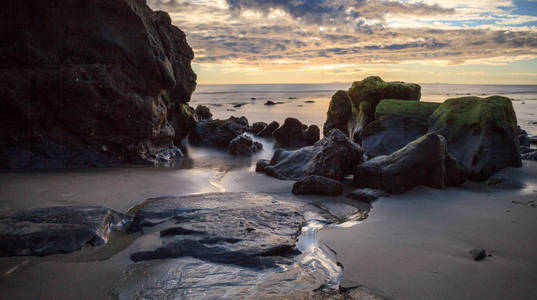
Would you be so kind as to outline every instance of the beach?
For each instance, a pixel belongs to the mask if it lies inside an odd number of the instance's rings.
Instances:
[[[252,137],[263,145],[264,150],[249,157],[232,157],[226,152],[187,144],[187,158],[173,167],[131,166],[43,171],[3,171],[0,175],[0,211],[5,212],[21,209],[73,205],[101,205],[127,214],[149,198],[203,195],[209,193],[224,193],[222,199],[234,207],[240,204],[230,193],[246,192],[253,196],[291,203],[306,216],[314,215],[303,229],[315,228],[304,249],[315,254],[313,269],[297,260],[297,268],[272,269],[259,271],[204,262],[193,258],[177,258],[135,263],[130,260],[129,255],[159,243],[158,228],[142,234],[113,233],[107,245],[94,247],[86,246],[80,251],[43,257],[14,257],[0,258],[0,292],[5,299],[69,299],[136,298],[210,298],[220,296],[224,298],[249,297],[255,291],[256,298],[313,298],[312,290],[331,278],[336,278],[343,288],[363,286],[376,296],[393,299],[537,299],[533,286],[537,276],[537,225],[537,181],[537,162],[524,161],[522,168],[510,168],[503,170],[518,186],[501,188],[488,186],[484,183],[469,182],[460,187],[440,189],[417,187],[406,193],[378,199],[371,204],[343,197],[353,189],[351,179],[344,180],[345,193],[340,196],[330,197],[291,194],[293,181],[276,179],[254,171],[258,159],[270,159],[275,151],[273,138]],[[296,117],[305,124],[323,126],[331,94],[349,84],[301,87],[293,86],[199,87],[190,105],[204,104],[210,107],[214,118],[226,118],[230,116],[246,116],[250,123],[275,120],[281,122],[288,117]],[[519,125],[531,135],[537,135],[537,124],[533,123],[537,112],[536,86],[505,87],[505,96],[518,97],[513,103]],[[422,101],[441,101],[451,97],[452,88],[424,86]],[[488,87],[460,86],[461,93],[482,96],[501,90],[501,86]],[[491,256],[482,261],[474,261],[468,252],[476,248],[486,250]],[[334,269],[338,275],[328,272],[325,264],[332,265],[338,263]],[[267,100],[284,102],[273,106],[263,105]],[[322,217],[323,222],[317,228],[314,221]],[[156,290],[163,294],[142,294]],[[237,108],[236,103],[247,103]]]

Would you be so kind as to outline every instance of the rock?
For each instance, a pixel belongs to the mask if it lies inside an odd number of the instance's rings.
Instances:
[[[0,256],[22,256],[35,255],[40,256],[61,253],[70,253],[78,250],[87,244],[102,245],[108,242],[110,231],[123,230],[124,225],[130,220],[124,216],[110,209],[94,206],[65,206],[23,210],[0,215]]]
[[[276,141],[278,146],[287,147],[297,147],[308,146],[312,145],[319,140],[320,134],[320,130],[316,125],[312,125],[308,127],[304,125],[298,120],[294,118],[287,118],[284,122],[284,124],[273,132],[273,136]]]
[[[116,1],[96,0],[89,5],[85,0],[73,0],[54,5],[49,2],[37,1],[26,2],[10,1],[0,12],[0,30],[2,34],[0,87],[0,168],[39,168],[79,166],[87,160],[89,164],[140,163],[164,153],[178,152],[176,147],[188,133],[188,128],[181,127],[188,116],[183,110],[196,86],[196,76],[191,67],[193,52],[180,29],[172,25],[170,15],[161,11],[152,11],[144,1],[120,0]],[[50,144],[65,148],[59,153],[45,153]],[[14,156],[14,150],[27,157],[30,152],[30,159]],[[89,159],[77,159],[81,155]],[[108,150],[102,151],[104,145]]]
[[[488,98],[468,97],[449,99],[442,103],[429,119],[429,131],[441,134],[446,138],[449,152],[463,164],[470,172],[470,179],[477,180],[485,180],[498,170],[507,167],[521,167],[521,161],[517,132],[517,122],[511,101],[507,97],[493,96]]]
[[[304,103],[309,103],[307,104],[315,103],[315,101],[311,100],[306,100],[308,101],[304,101]]]
[[[348,121],[348,127],[353,138],[359,138],[362,130],[371,122],[375,119],[375,113],[377,104],[383,99],[419,100],[421,96],[421,87],[415,84],[400,82],[386,82],[377,76],[370,76],[361,81],[355,81],[352,85],[348,92],[348,96],[350,100],[352,109],[352,115]]]
[[[459,186],[465,183],[469,178],[469,171],[463,164],[447,151],[446,150],[445,170],[446,174],[445,181],[444,181],[446,186]]]
[[[362,188],[364,189],[357,189],[347,194],[346,197],[349,198],[367,202],[370,202],[375,200],[381,197],[387,197],[390,195],[385,192],[381,190],[377,190],[366,188]]]
[[[485,259],[487,256],[486,251],[483,249],[474,249],[469,252],[472,257],[475,261],[479,261]]]
[[[534,144],[533,145],[537,144],[537,136],[530,136],[529,138],[530,144]]]
[[[344,134],[348,135],[348,131],[347,124],[352,115],[352,109],[350,100],[346,91],[339,90],[332,96],[327,114],[327,119],[323,127],[323,134],[325,135],[333,129],[337,129],[344,133]]]
[[[328,196],[335,196],[340,195],[343,191],[343,185],[338,181],[330,178],[314,175],[309,176],[301,180],[296,182],[293,186],[292,191],[293,194],[312,194]]]
[[[276,103],[270,100],[269,100],[265,102],[264,105],[275,105]]]
[[[226,120],[204,120],[199,122],[194,130],[189,134],[189,141],[195,145],[201,145],[220,148],[227,148],[231,140],[245,132],[248,127],[248,120],[244,117],[237,118],[232,116]]]
[[[519,143],[520,147],[526,146],[524,147],[530,147],[531,144],[530,139],[525,131],[523,131],[523,133],[518,135]]]
[[[266,166],[270,165],[270,161],[265,159],[261,159],[256,163],[256,167],[255,171],[258,172],[264,172]]]
[[[248,131],[253,133],[256,134],[262,130],[267,126],[267,123],[263,122],[254,122],[251,127],[248,128]]]
[[[382,155],[389,155],[402,148],[412,141],[427,133],[428,128],[426,123],[420,122],[410,118],[400,117],[386,117],[379,120],[376,120],[368,124],[365,129],[361,132],[361,138],[362,146],[366,155],[369,157],[374,157]]]
[[[428,121],[428,119],[433,113],[440,105],[440,103],[429,102],[419,101],[414,101],[391,99],[385,99],[380,101],[376,107],[375,114],[375,119],[381,119],[387,117],[403,117],[417,120],[421,121],[426,124]]]
[[[527,160],[537,161],[537,150],[535,150],[535,151],[523,154],[520,159]]]
[[[388,155],[402,148],[407,144],[412,141],[427,133],[428,127],[428,118],[440,104],[427,102],[388,99],[380,101],[376,108],[375,116],[376,120],[368,124],[360,134],[360,140],[365,152],[368,157],[373,157],[381,155]]]
[[[296,204],[281,200],[276,201],[272,196],[260,194],[242,193],[219,193],[177,197],[164,197],[150,200],[137,211],[131,226],[131,232],[143,230],[144,226],[152,226],[156,224],[163,228],[161,232],[179,234],[171,240],[168,234],[161,235],[161,240],[153,245],[145,245],[148,250],[131,254],[132,261],[183,257],[188,256],[208,262],[237,265],[257,269],[272,268],[285,261],[287,256],[293,256],[298,254],[295,244],[304,220]]]
[[[275,152],[270,162],[270,165],[265,167],[265,171],[267,175],[280,179],[289,180],[300,180],[310,175],[317,175],[327,177],[338,180],[342,180],[347,174],[352,174],[354,167],[362,161],[362,149],[343,134],[340,130],[334,129],[328,133],[325,137],[317,142],[312,146],[306,147],[293,151],[287,151],[279,149]]]
[[[272,137],[273,132],[280,127],[279,123],[275,121],[273,121],[270,123],[256,134],[257,136],[266,137]]]
[[[198,105],[195,110],[196,115],[198,116],[200,120],[205,120],[210,119],[212,118],[212,114],[210,111],[209,107],[202,105]]]
[[[357,166],[354,177],[354,183],[357,187],[364,188],[380,189],[393,194],[402,193],[415,187],[421,185],[437,188],[443,188],[449,182],[450,184],[457,181],[452,179],[447,180],[446,171],[446,143],[444,137],[431,133],[423,136],[390,155],[380,156],[376,157]]]
[[[229,142],[228,150],[231,155],[239,155],[248,156],[259,151],[263,148],[262,144],[258,142],[254,142],[249,136],[243,134],[236,137]]]

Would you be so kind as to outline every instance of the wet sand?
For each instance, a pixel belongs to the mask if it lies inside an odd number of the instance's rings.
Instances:
[[[478,183],[469,183],[462,187],[441,190],[419,187],[405,194],[380,199],[375,202],[368,218],[357,226],[341,229],[326,229],[320,232],[320,241],[336,251],[338,261],[344,265],[343,286],[364,285],[394,299],[537,299],[536,283],[537,279],[537,208],[533,204],[537,204],[537,162],[525,162],[521,169],[510,168],[504,171],[514,179],[527,185],[522,189],[497,189]],[[491,256],[482,261],[474,261],[468,252],[475,248],[485,249]]]

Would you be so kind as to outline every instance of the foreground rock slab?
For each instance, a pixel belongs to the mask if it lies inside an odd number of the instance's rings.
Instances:
[[[480,181],[485,180],[497,171],[506,167],[521,167],[521,155],[519,149],[517,121],[510,98],[495,96],[486,98],[467,97],[448,99],[431,115],[429,122],[429,131],[443,135],[446,139],[449,152],[456,158],[461,161],[464,166],[469,169],[471,179]]]
[[[131,254],[131,260],[136,261],[169,258],[175,258],[188,256],[210,262],[236,265],[252,268],[264,268],[275,267],[277,263],[285,262],[287,256],[297,255],[296,240],[304,221],[297,204],[278,200],[268,195],[245,193],[220,193],[178,197],[164,197],[150,200],[137,211],[130,231],[140,231],[145,227],[160,224],[162,242],[147,250]]]
[[[406,146],[390,155],[379,156],[363,163],[357,166],[354,178],[354,184],[358,187],[365,188],[380,189],[393,194],[402,193],[410,189],[419,185],[423,185],[435,188],[442,188],[446,185],[455,185],[464,182],[466,179],[464,169],[460,169],[461,166],[448,157],[446,142],[443,137],[433,133],[430,133],[410,143]],[[446,162],[449,162],[449,167],[446,166]],[[451,177],[459,177],[455,179]]]
[[[280,149],[275,152],[268,166],[263,162],[263,169],[267,175],[280,179],[289,180],[300,180],[310,175],[318,175],[338,180],[342,180],[347,174],[352,174],[354,167],[362,161],[362,149],[343,134],[340,130],[334,129],[327,135],[312,146],[306,147],[293,151],[287,151]]]
[[[86,244],[99,245],[107,243],[110,232],[123,230],[130,219],[110,209],[94,206],[65,206],[63,207],[52,207],[17,211],[13,213],[0,215],[0,256],[24,256],[33,255],[40,256],[59,253],[70,253],[80,249]]]

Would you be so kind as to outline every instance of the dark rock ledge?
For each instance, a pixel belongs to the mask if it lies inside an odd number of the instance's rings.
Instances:
[[[196,75],[189,65],[194,56],[182,31],[171,24],[171,17],[163,11],[152,11],[143,0],[108,0],[30,1],[7,0],[0,12],[0,120],[0,168],[62,168],[72,166],[100,166],[116,163],[168,162],[184,156],[178,146],[197,121],[193,111],[187,104],[196,85]]]

